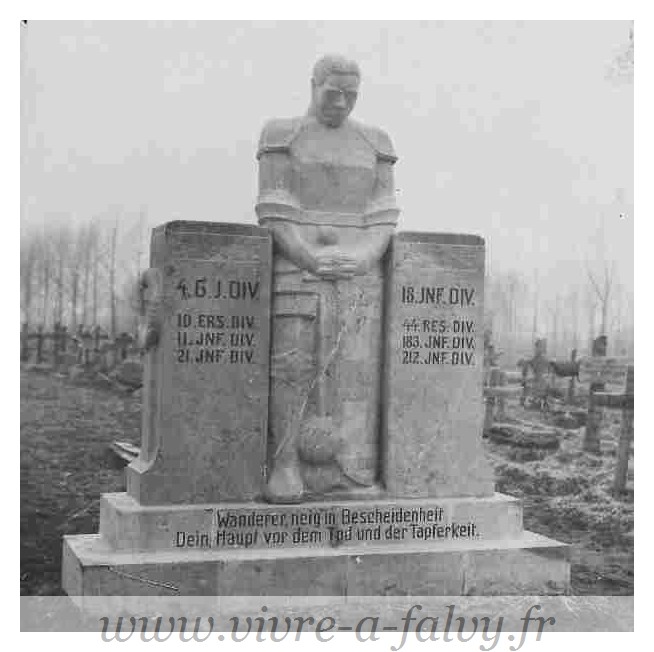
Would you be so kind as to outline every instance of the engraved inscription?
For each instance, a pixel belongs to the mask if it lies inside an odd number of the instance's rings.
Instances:
[[[425,286],[401,285],[401,302],[408,306],[423,307],[421,313],[404,319],[398,348],[401,355],[401,363],[405,365],[432,365],[471,366],[476,364],[476,327],[475,320],[455,312],[449,312],[449,309],[463,309],[475,306],[475,288],[470,286]],[[424,308],[433,307],[434,313],[424,317]]]
[[[177,548],[211,549],[216,548],[269,548],[295,546],[337,546],[350,543],[373,542],[396,543],[406,541],[421,541],[430,540],[434,542],[461,539],[482,539],[483,535],[480,526],[470,517],[448,519],[443,507],[436,505],[432,507],[383,507],[373,506],[369,508],[329,507],[304,508],[290,513],[272,513],[254,508],[250,510],[210,509],[205,527],[191,531],[179,530],[172,532],[172,547]]]
[[[257,316],[250,314],[234,314],[236,308],[240,312],[250,304],[257,304],[261,298],[261,282],[257,279],[200,276],[196,277],[183,277],[174,285],[179,307],[189,306],[189,310],[180,310],[174,314],[175,359],[178,364],[202,364],[251,365],[258,362],[257,353],[262,325]],[[201,300],[203,312],[191,310],[195,300]],[[216,310],[210,312],[214,305]]]

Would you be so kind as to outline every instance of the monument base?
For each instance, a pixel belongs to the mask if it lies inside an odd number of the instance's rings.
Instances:
[[[522,508],[519,500],[499,494],[476,498],[464,498],[323,502],[290,505],[248,504],[143,507],[126,494],[107,494],[102,497],[100,535],[64,536],[63,565],[63,588],[70,595],[144,595],[167,596],[226,595],[296,596],[401,595],[552,595],[568,593],[570,577],[568,545],[522,530]]]
[[[107,595],[191,596],[204,595],[318,596],[373,595],[560,595],[568,593],[570,570],[566,545],[525,531],[520,539],[434,545],[412,544],[400,547],[367,546],[360,548],[284,550],[180,551],[118,552],[109,548],[99,535],[65,536],[63,558],[63,587],[67,594],[92,596]]]

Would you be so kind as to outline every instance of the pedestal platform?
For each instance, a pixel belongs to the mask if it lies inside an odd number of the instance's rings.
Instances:
[[[475,595],[564,594],[569,589],[568,545],[522,530],[522,507],[518,500],[498,493],[489,497],[465,498],[315,502],[298,505],[271,505],[266,503],[142,506],[127,494],[107,494],[102,497],[100,535],[65,536],[63,556],[63,586],[68,595],[296,595]]]

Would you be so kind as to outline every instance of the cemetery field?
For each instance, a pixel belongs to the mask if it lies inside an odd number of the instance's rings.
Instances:
[[[140,398],[117,388],[97,377],[80,377],[74,380],[65,374],[22,369],[21,374],[21,595],[60,595],[61,542],[63,534],[93,533],[98,531],[100,493],[124,490],[122,467],[109,451],[109,445],[116,439],[139,444]],[[513,445],[484,440],[488,455],[495,469],[498,490],[524,499],[526,528],[572,545],[572,594],[622,595],[633,594],[633,493],[627,493],[622,500],[616,500],[610,493],[616,459],[615,454],[619,433],[619,411],[606,411],[602,437],[602,456],[592,456],[581,451],[583,428],[559,429],[561,445],[555,450],[520,448]],[[524,410],[517,405],[509,404],[506,417],[546,423],[553,419],[534,410]]]
[[[633,470],[630,462],[626,492],[618,500],[612,493],[620,429],[620,411],[604,410],[601,432],[601,455],[592,455],[582,451],[583,427],[555,427],[560,444],[558,449],[552,450],[519,447],[485,439],[486,452],[495,470],[496,490],[523,499],[525,528],[571,545],[571,590],[574,595],[632,595],[634,587],[633,571],[634,535]],[[562,417],[553,414],[543,414],[536,410],[526,410],[518,405],[508,404],[506,421],[524,421],[551,426],[559,426]],[[554,409],[565,409],[560,403]],[[577,403],[585,405],[585,400]]]

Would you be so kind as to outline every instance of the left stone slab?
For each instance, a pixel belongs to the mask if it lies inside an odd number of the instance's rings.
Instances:
[[[151,267],[146,274],[145,298],[148,327],[156,333],[147,353],[144,378],[141,455],[127,468],[127,492],[142,505],[206,503],[225,501],[251,501],[261,494],[265,462],[269,383],[269,328],[271,272],[271,241],[268,230],[250,225],[177,221],[165,224],[152,231]]]

